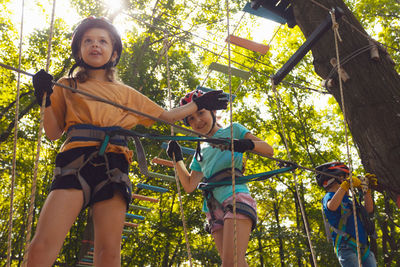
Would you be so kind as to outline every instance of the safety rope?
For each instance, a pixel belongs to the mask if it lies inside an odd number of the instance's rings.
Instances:
[[[349,166],[349,172],[350,188],[353,196],[352,203],[354,216],[353,217],[355,226],[356,240],[357,248],[358,262],[359,266],[362,266],[361,254],[360,247],[359,238],[357,216],[356,203],[356,195],[354,191],[354,187],[352,177],[352,172],[353,168],[352,165],[352,161],[349,144],[349,140],[347,128],[346,118],[347,118],[346,114],[346,110],[344,100],[344,96],[342,80],[342,75],[340,61],[340,56],[338,44],[338,40],[342,41],[341,40],[338,29],[340,25],[336,21],[334,12],[330,11],[331,16],[332,20],[332,28],[334,32],[335,49],[336,53],[339,85],[340,90],[341,102],[343,116],[343,120],[345,135],[345,141],[348,160]]]
[[[295,189],[301,212],[303,221],[307,236],[311,253],[313,260],[314,266],[318,266],[310,234],[308,224],[305,213],[302,201],[300,195],[299,186],[298,184],[296,175],[294,171],[292,172],[295,185]],[[273,79],[271,79],[271,85],[275,96],[278,109],[278,113],[284,142],[289,161],[291,161],[291,153],[289,149],[288,143],[283,123],[282,114],[279,98],[279,96],[275,85]]]
[[[233,227],[234,233],[234,267],[237,267],[238,263],[237,246],[237,215],[236,208],[235,175],[234,146],[233,137],[233,109],[232,92],[231,69],[231,56],[230,41],[229,37],[227,42],[228,64],[228,75],[229,95],[229,99],[230,113],[229,111],[230,119],[230,126],[231,148],[231,161],[232,183],[232,197],[233,215],[234,229]],[[229,0],[226,0],[225,3],[226,7],[227,25],[227,36],[230,37],[229,10]]]
[[[36,152],[35,163],[33,172],[32,185],[30,199],[28,215],[27,226],[27,230],[23,261],[22,266],[26,267],[27,263],[27,259],[31,238],[32,223],[34,210],[34,206],[36,191],[37,174],[39,162],[42,137],[43,129],[44,113],[46,100],[46,93],[42,99],[40,111],[40,123],[38,133],[37,151]],[[46,71],[48,72],[50,64],[51,49],[53,33],[55,12],[56,0],[53,1],[53,6],[50,25],[48,45],[46,67]]]
[[[175,155],[173,161],[175,175],[175,179],[177,188],[179,203],[180,211],[182,218],[182,222],[184,231],[184,235],[189,262],[190,266],[192,266],[192,258],[190,244],[189,242],[187,226],[183,207],[181,191],[178,175],[176,170],[176,166]],[[171,91],[170,80],[169,59],[168,52],[170,47],[168,41],[168,34],[165,34],[164,42],[165,54],[166,63],[167,75],[168,99],[169,103],[169,107],[171,110],[173,106],[172,103]],[[171,127],[171,136],[175,135],[174,134],[174,129],[175,128]]]
[[[13,214],[14,192],[15,183],[16,163],[16,155],[18,132],[19,109],[20,91],[20,73],[18,73],[17,80],[17,89],[15,106],[14,130],[13,149],[12,170],[10,190],[10,207],[8,227],[7,252],[7,259],[6,266],[9,267],[11,266],[11,253],[12,241],[13,219]],[[24,0],[22,0],[21,21],[20,34],[19,51],[19,55],[18,68],[21,68],[22,54],[23,37],[24,15]]]

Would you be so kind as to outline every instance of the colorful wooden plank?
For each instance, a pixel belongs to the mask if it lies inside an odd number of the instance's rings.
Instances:
[[[127,234],[132,233],[132,230],[127,229],[123,229],[123,233],[129,233]]]
[[[124,226],[129,227],[136,227],[134,228],[138,227],[138,224],[129,222],[124,222]]]
[[[175,178],[174,176],[166,175],[158,173],[152,172],[148,172],[148,176],[151,177],[155,178],[159,178],[168,182],[175,182]]]
[[[262,44],[243,38],[232,35],[229,35],[226,40],[226,42],[230,42],[230,43],[244,48],[252,51],[257,52],[263,55],[264,55],[268,52],[270,47],[267,45]]]
[[[248,71],[246,71],[232,67],[231,66],[230,71],[231,75],[239,77],[245,80],[249,79],[249,78],[251,75],[252,74]],[[211,70],[213,70],[221,72],[227,74],[229,74],[229,67],[225,65],[216,62],[212,62],[209,66],[208,68]]]
[[[253,9],[250,2],[247,2],[243,9],[243,11],[253,15],[268,19],[269,20],[271,20],[281,24],[285,24],[286,22],[286,20],[265,8],[263,8]]]
[[[145,218],[146,217],[134,214],[126,213],[126,217],[130,219],[133,219],[144,220]]]
[[[160,201],[159,200],[154,198],[149,197],[137,194],[132,194],[132,198],[138,199],[140,200],[152,202],[156,203]]]
[[[84,267],[89,266],[94,266],[93,263],[86,262],[82,261],[80,261],[78,262],[79,266],[86,266]]]
[[[131,204],[130,203],[129,207],[135,210],[140,210],[148,212],[151,211],[151,208],[137,205]]]
[[[168,160],[164,159],[156,157],[151,160],[152,163],[157,164],[164,166],[173,168],[174,166],[173,162],[170,160]]]
[[[215,91],[215,89],[207,88],[208,87],[197,86],[196,89],[202,90],[204,92]],[[227,96],[228,101],[229,99],[229,94],[224,92],[223,94],[226,96]],[[232,99],[233,101],[236,97],[236,95],[232,95]]]
[[[194,155],[195,153],[195,149],[185,147],[181,147],[182,153],[188,155]],[[161,146],[163,149],[167,149],[168,145],[167,143],[163,142]]]
[[[135,186],[138,188],[145,189],[157,192],[164,193],[168,192],[169,190],[166,188],[164,188],[156,186],[145,184],[139,183]]]
[[[81,262],[92,263],[93,263],[93,260],[91,259],[82,258],[81,261]]]

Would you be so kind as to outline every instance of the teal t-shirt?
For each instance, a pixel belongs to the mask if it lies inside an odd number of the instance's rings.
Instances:
[[[205,178],[209,178],[214,174],[224,169],[231,168],[232,166],[231,151],[227,150],[222,151],[218,148],[214,148],[208,143],[205,142],[201,144],[201,153],[204,159],[200,162],[193,158],[190,168],[195,171],[202,172]],[[217,201],[221,203],[232,195],[232,185],[227,186],[221,186],[213,189],[213,194]],[[233,123],[233,139],[243,139],[245,135],[249,130],[239,123]],[[219,129],[212,137],[215,138],[231,138],[231,131],[229,127]],[[243,154],[238,152],[234,152],[234,167],[242,171],[243,167]],[[246,184],[237,184],[235,187],[235,193],[249,193],[249,190]],[[205,199],[203,205],[203,211],[208,212]]]

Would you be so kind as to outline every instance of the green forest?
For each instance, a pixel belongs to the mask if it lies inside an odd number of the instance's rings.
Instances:
[[[136,89],[166,109],[177,106],[180,98],[198,86],[232,92],[236,97],[228,110],[217,113],[218,124],[229,126],[231,118],[274,147],[274,158],[290,161],[304,167],[260,181],[249,183],[250,190],[257,203],[258,223],[251,236],[246,258],[250,266],[314,266],[312,255],[313,250],[318,266],[339,266],[332,244],[327,241],[321,210],[321,200],[326,192],[317,185],[314,172],[308,170],[326,162],[340,161],[353,166],[353,175],[364,175],[378,168],[377,177],[385,186],[373,190],[374,208],[373,219],[376,227],[377,239],[371,239],[371,249],[375,254],[378,266],[400,266],[400,215],[392,185],[399,193],[400,179],[379,178],[391,165],[366,167],[363,163],[364,149],[351,136],[356,126],[347,127],[341,105],[327,88],[326,84],[314,68],[314,51],[307,53],[276,88],[278,95],[272,90],[271,77],[281,68],[306,40],[306,34],[297,26],[291,28],[242,11],[247,2],[243,0],[227,1],[204,0],[200,1],[165,0],[147,1],[120,0],[118,9],[101,0],[37,0],[25,1],[26,9],[22,14],[23,1],[2,0],[0,12],[0,63],[32,74],[45,68],[49,58],[49,71],[56,80],[66,75],[74,62],[70,49],[72,30],[80,20],[89,16],[108,17],[121,32],[124,50],[117,68],[119,80]],[[31,76],[0,66],[0,266],[6,266],[9,252],[12,266],[22,266],[29,222],[33,236],[39,214],[50,188],[56,156],[65,138],[53,142],[42,135],[35,187],[32,191],[40,125],[40,109],[35,100]],[[188,195],[182,189],[180,200],[176,182],[145,176],[140,172],[135,154],[130,169],[133,192],[158,199],[157,203],[133,199],[129,213],[143,216],[144,220],[126,218],[128,222],[137,223],[138,227],[127,227],[122,242],[121,266],[190,266],[188,248],[193,266],[219,266],[221,262],[211,236],[204,230],[205,216],[202,212],[202,195],[199,189]],[[380,44],[380,61],[390,61],[396,73],[400,72],[400,0],[302,0],[325,17],[330,13],[326,10],[337,5],[346,6],[368,35]],[[66,238],[55,266],[76,266],[87,251],[88,209],[82,211]],[[155,157],[169,159],[160,141],[142,138],[149,171],[174,177],[174,169],[150,162]],[[246,157],[246,175],[278,169],[277,161],[249,153]],[[270,45],[270,49],[265,55],[225,42],[228,34]],[[208,69],[214,61],[249,73],[248,79]],[[171,126],[158,122],[149,128],[139,126],[132,130],[144,133],[171,135]],[[135,187],[139,182],[169,189],[165,194]],[[78,19],[71,22],[59,13],[68,11],[56,7],[53,18],[52,8],[70,2],[67,10]],[[309,17],[317,26],[322,20],[296,9],[297,1],[289,1],[294,3],[295,17]],[[366,70],[363,77],[352,75],[349,64],[343,68],[350,72],[350,80],[372,78],[374,74]],[[364,58],[368,64],[380,64],[370,58],[369,49],[355,55]],[[187,246],[180,207],[181,201],[188,237]],[[344,18],[339,21],[338,33],[350,22]],[[28,221],[32,193],[34,197],[32,221]],[[392,99],[400,99],[400,87],[398,82]],[[330,29],[322,36],[333,40],[334,32]],[[348,40],[344,34],[338,47],[345,47]],[[181,142],[182,146],[195,148],[195,142]],[[12,219],[11,243],[9,242],[10,214]],[[306,230],[308,228],[312,246],[311,251]],[[191,157],[186,157],[185,164],[190,165]],[[376,142],[377,149],[385,145]],[[24,31],[36,23],[32,30]],[[134,150],[134,142],[128,145]],[[134,205],[148,208],[137,209]],[[303,20],[299,25],[305,28]],[[336,55],[333,49],[329,54]]]

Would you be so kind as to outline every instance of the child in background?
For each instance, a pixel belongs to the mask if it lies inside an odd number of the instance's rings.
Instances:
[[[206,193],[203,205],[203,209],[208,220],[208,230],[212,234],[216,246],[221,258],[223,267],[234,266],[234,220],[232,204],[233,199],[232,185],[215,187]],[[176,141],[170,141],[167,150],[167,154],[176,161],[176,170],[184,190],[189,193],[195,190],[203,178],[207,182],[211,182],[216,176],[231,177],[231,168],[232,162],[231,151],[214,148],[207,143],[201,144],[201,159],[194,158],[190,166],[190,174],[183,162],[181,147]],[[248,266],[245,257],[251,231],[255,227],[257,219],[256,202],[251,196],[247,184],[236,184],[235,189],[236,198],[237,240],[237,261],[239,267]],[[237,177],[243,174],[243,153],[247,151],[254,152],[264,156],[273,156],[273,149],[270,145],[253,135],[242,125],[238,123],[233,123],[233,139],[239,139],[234,141],[234,161]],[[200,109],[185,118],[183,122],[195,131],[213,138],[231,138],[230,127],[223,128],[216,123],[216,110]],[[180,107],[188,105],[205,94],[200,90],[196,90],[187,94],[180,102]]]
[[[358,262],[356,236],[352,201],[349,195],[350,181],[346,179],[349,175],[349,168],[341,162],[330,162],[317,167],[315,170],[341,178],[336,178],[319,173],[316,177],[318,185],[324,188],[327,192],[322,200],[323,210],[330,227],[333,231],[331,233],[335,251],[341,266],[346,267],[359,266]],[[369,245],[367,231],[360,217],[360,210],[357,209],[357,218],[358,234],[361,245],[362,265],[365,267],[372,267],[376,266],[376,261],[373,252],[369,250]],[[369,188],[364,196],[365,204],[365,208],[368,213],[373,213],[373,202]],[[354,188],[361,187],[361,180],[353,176],[352,180]]]
[[[149,126],[155,122],[148,118],[64,89],[59,86],[52,87],[52,76],[42,70],[34,75],[33,80],[37,102],[41,104],[45,93],[46,98],[44,126],[47,137],[52,140],[58,139],[66,132],[67,138],[56,158],[55,174],[49,194],[41,211],[35,234],[28,251],[28,266],[51,266],[55,261],[64,241],[65,237],[82,208],[91,206],[93,210],[94,234],[94,263],[96,267],[107,266],[120,266],[120,252],[121,238],[126,211],[131,199],[131,186],[128,174],[132,153],[128,148],[124,136],[112,136],[106,146],[105,153],[99,153],[100,144],[105,140],[105,133],[118,128],[131,129],[138,124]],[[166,111],[148,98],[132,88],[116,80],[115,75],[115,67],[118,63],[122,52],[122,44],[120,36],[114,26],[104,18],[89,17],[79,24],[73,34],[71,48],[76,62],[70,71],[69,78],[61,78],[58,83],[73,87],[88,93],[131,108],[169,122],[177,121],[198,110],[207,109],[224,109],[227,105],[227,100],[219,100],[222,92],[214,92],[205,95],[189,105]],[[74,74],[76,67],[78,72]]]

